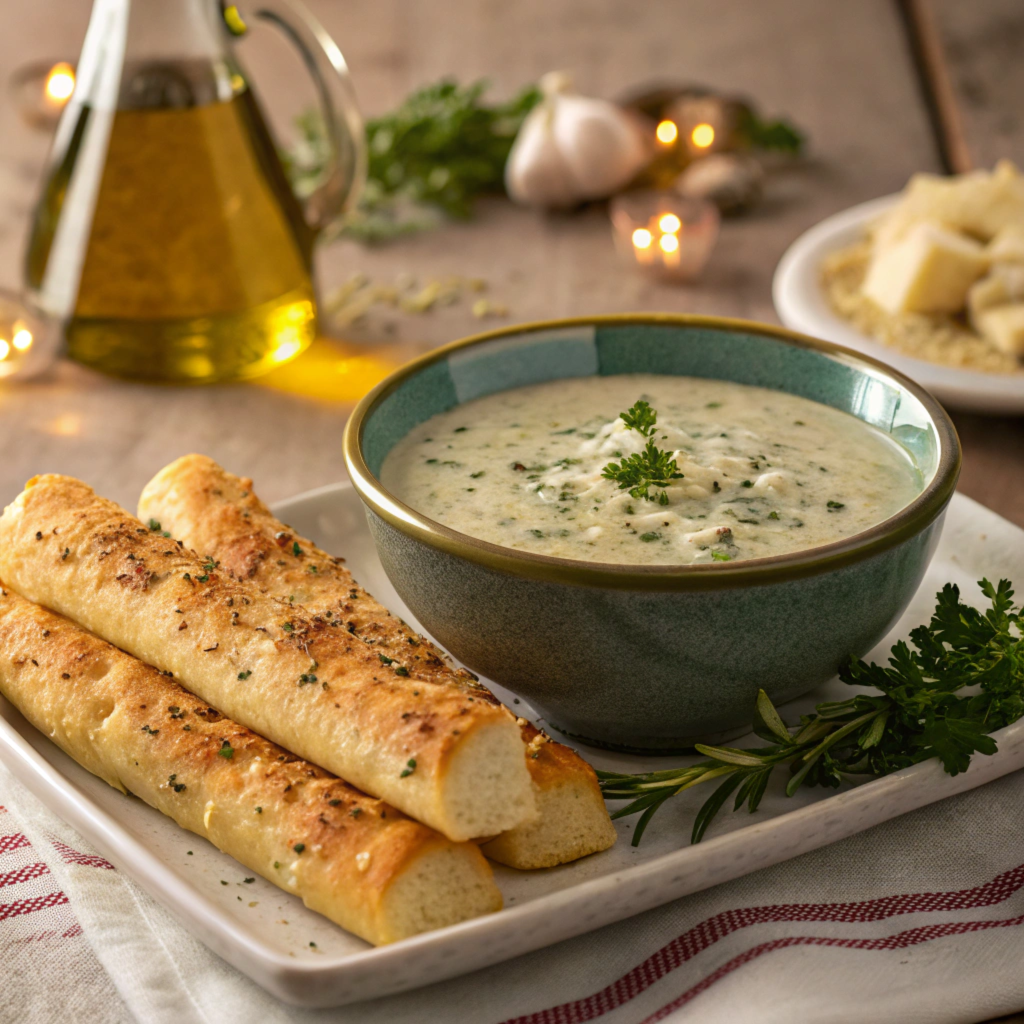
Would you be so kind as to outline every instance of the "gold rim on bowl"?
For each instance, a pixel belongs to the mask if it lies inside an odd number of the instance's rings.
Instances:
[[[767,324],[734,318],[673,314],[615,314],[531,322],[486,332],[452,342],[404,365],[371,390],[358,404],[346,425],[343,441],[344,460],[354,485],[364,503],[378,516],[409,537],[434,548],[497,571],[519,577],[580,586],[644,591],[707,590],[782,582],[840,568],[896,546],[921,532],[940,515],[954,492],[961,465],[961,449],[953,422],[931,394],[900,372],[875,359],[838,345]],[[590,562],[519,551],[474,538],[427,518],[391,494],[370,471],[361,451],[367,416],[406,380],[456,351],[504,337],[583,326],[620,326],[628,324],[692,327],[765,336],[803,348],[816,350],[838,361],[875,371],[912,393],[925,408],[938,434],[939,450],[935,474],[915,500],[894,515],[867,530],[832,543],[794,552],[728,564],[674,565],[644,565]]]

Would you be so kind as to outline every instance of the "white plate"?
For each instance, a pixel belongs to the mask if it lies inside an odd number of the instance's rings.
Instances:
[[[776,270],[773,281],[773,299],[776,311],[784,325],[793,330],[839,344],[879,359],[901,371],[928,389],[949,407],[992,414],[1024,414],[1024,375],[1001,375],[944,366],[904,355],[862,333],[832,310],[821,285],[820,277],[822,262],[831,253],[856,242],[863,237],[867,223],[895,204],[900,196],[892,195],[858,205],[824,220],[799,237],[784,254]]]
[[[392,993],[459,975],[571,937],[840,839],[915,808],[974,787],[1024,765],[1024,720],[997,733],[999,753],[977,758],[968,772],[951,779],[935,761],[845,791],[805,790],[788,800],[778,779],[755,815],[723,813],[701,845],[689,846],[691,818],[706,795],[693,790],[665,804],[637,849],[629,845],[633,821],[619,822],[620,841],[614,849],[556,869],[530,873],[495,869],[507,906],[502,912],[376,950],[339,929],[263,879],[245,885],[243,866],[134,798],[123,796],[72,762],[0,698],[0,759],[38,797],[169,909],[203,942],[273,994],[301,1006],[329,1006]],[[942,541],[917,597],[876,656],[930,615],[936,591],[947,581],[956,582],[970,601],[981,597],[973,581],[984,575],[1024,581],[1024,531],[958,494],[951,504]],[[295,529],[348,558],[355,576],[396,612],[410,619],[378,562],[359,501],[349,485],[334,485],[287,502],[277,510]],[[643,759],[589,750],[584,753],[599,767],[634,770],[666,767],[679,760]],[[836,681],[784,711],[789,719],[814,701],[850,690]]]

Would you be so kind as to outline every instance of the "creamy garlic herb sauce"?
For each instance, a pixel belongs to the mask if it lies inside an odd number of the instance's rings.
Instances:
[[[832,407],[781,392],[715,380],[654,375],[624,375],[555,381],[486,396],[429,419],[400,441],[384,460],[381,482],[407,505],[455,530],[509,548],[586,561],[643,564],[687,564],[759,558],[814,547],[855,534],[883,521],[911,502],[922,490],[921,478],[906,452],[882,432]],[[642,451],[647,440],[618,417],[639,399],[645,399],[658,414],[653,441],[674,455],[681,476],[664,489],[668,504],[635,498],[601,473],[608,463]]]

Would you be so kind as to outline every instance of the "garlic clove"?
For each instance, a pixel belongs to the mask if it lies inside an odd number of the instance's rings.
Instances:
[[[650,160],[651,148],[634,115],[606,101],[580,96],[571,92],[571,78],[561,71],[544,75],[540,85],[545,98],[524,120],[509,156],[505,173],[507,193],[518,203],[545,208],[567,207],[588,200],[605,198],[628,184]]]
[[[525,118],[507,160],[505,175],[506,190],[513,200],[524,205],[557,208],[572,206],[578,201],[573,177],[552,135],[553,111],[543,102]]]
[[[606,102],[579,96],[563,96],[556,102],[553,131],[556,142],[572,174],[578,198],[588,200],[605,198],[627,185],[647,162],[647,153],[633,120],[624,111]]]
[[[689,165],[678,178],[675,185],[676,191],[685,197],[704,199],[715,203],[722,212],[737,212],[754,206],[761,199],[764,175],[760,164],[755,158],[734,154],[719,153],[699,158]]]

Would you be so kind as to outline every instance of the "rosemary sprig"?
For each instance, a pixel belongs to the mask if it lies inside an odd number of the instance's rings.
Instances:
[[[665,488],[671,480],[682,478],[674,457],[668,452],[658,448],[652,439],[657,421],[657,414],[646,401],[639,400],[628,410],[619,414],[627,428],[635,430],[648,440],[644,450],[624,458],[618,463],[611,461],[603,468],[602,476],[617,483],[620,490],[628,489],[631,496],[639,500],[656,501],[662,505],[667,505],[669,501]],[[651,488],[663,488],[659,493],[651,493]]]
[[[961,602],[957,586],[948,583],[939,594],[930,623],[910,632],[915,651],[902,640],[892,647],[888,668],[851,658],[840,667],[839,678],[849,685],[876,687],[880,694],[859,694],[845,701],[820,703],[794,727],[787,727],[764,690],[758,690],[752,730],[770,745],[754,749],[696,744],[696,749],[708,759],[694,765],[638,775],[598,772],[605,798],[632,800],[612,817],[642,813],[632,836],[635,847],[657,809],[674,795],[693,786],[716,779],[722,780],[695,818],[690,842],[699,843],[714,817],[735,791],[734,811],[746,804],[751,813],[757,809],[774,769],[786,764],[791,772],[785,793],[791,797],[802,785],[835,787],[852,775],[880,776],[937,756],[950,776],[966,770],[974,753],[994,754],[998,746],[989,733],[1024,716],[1024,645],[1021,634],[1024,612],[1013,604],[1012,584],[1004,579],[995,587],[986,578],[978,582],[991,607],[983,613]]]

